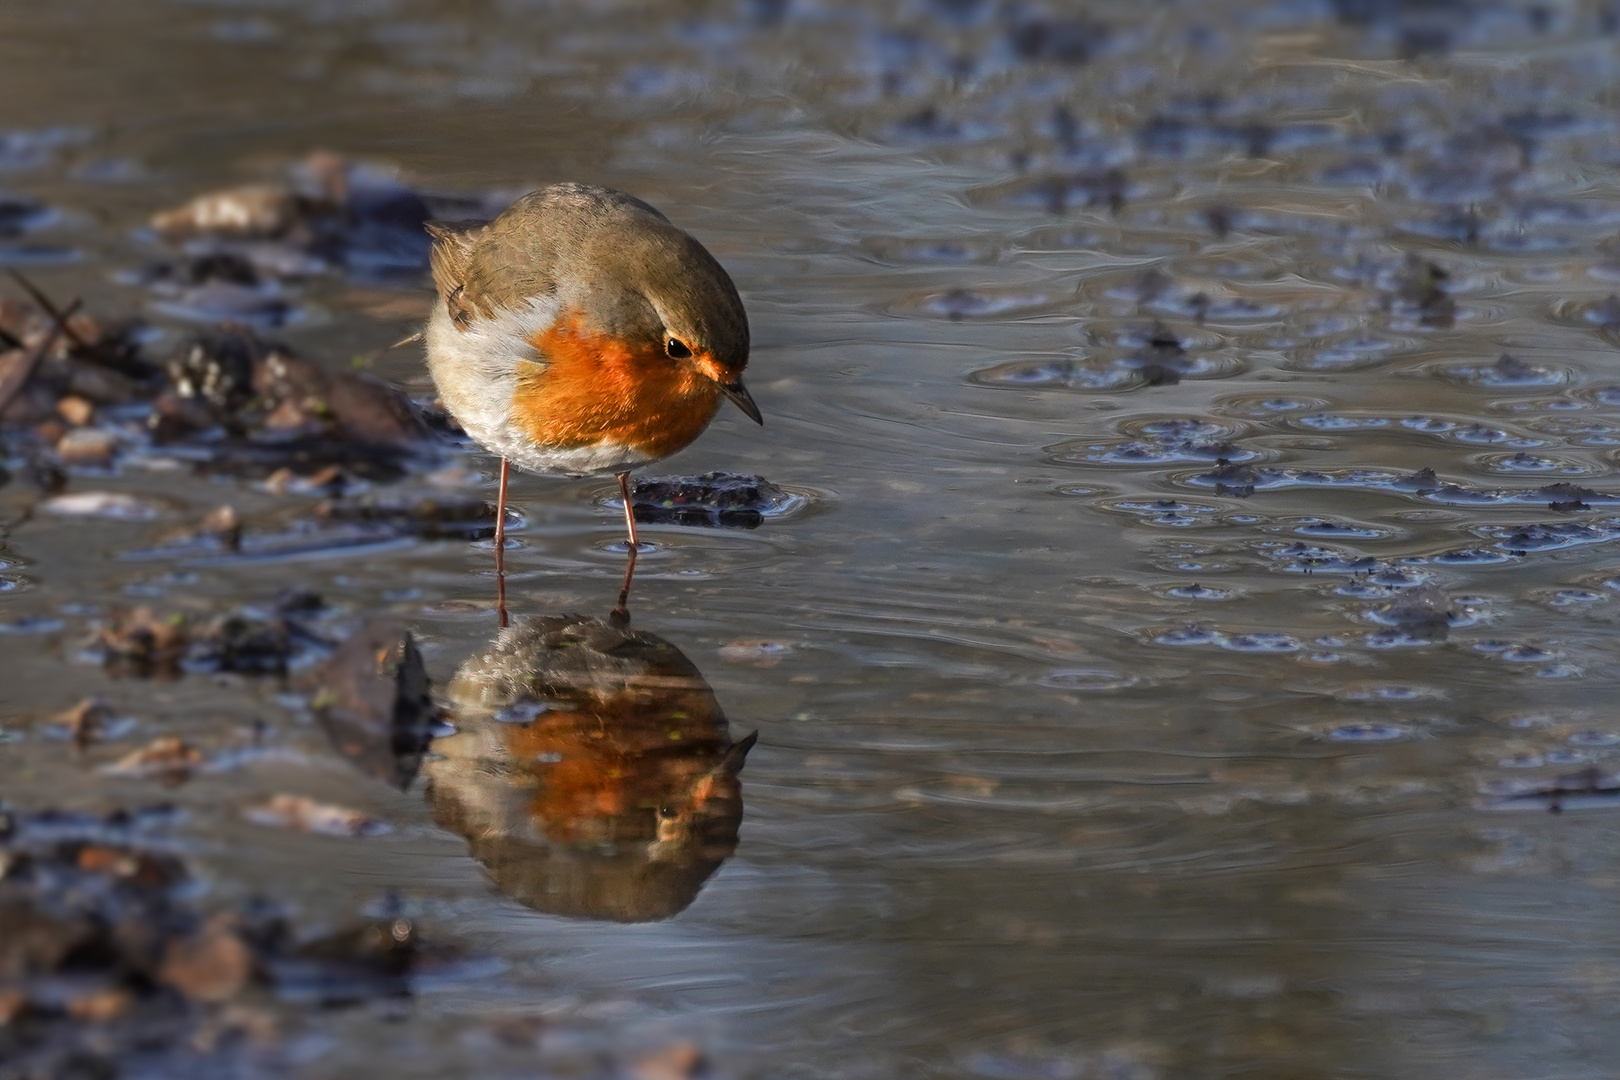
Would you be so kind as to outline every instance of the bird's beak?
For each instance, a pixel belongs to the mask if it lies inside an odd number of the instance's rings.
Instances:
[[[730,382],[722,382],[718,384],[723,394],[733,402],[750,418],[758,424],[763,425],[763,419],[759,409],[739,378]]]

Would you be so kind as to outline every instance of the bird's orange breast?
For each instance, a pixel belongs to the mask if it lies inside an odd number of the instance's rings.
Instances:
[[[711,421],[718,407],[719,387],[694,371],[680,367],[655,346],[633,346],[613,337],[591,332],[577,313],[563,313],[550,328],[529,339],[543,361],[519,378],[510,410],[513,423],[538,445],[566,448],[592,446],[607,442],[655,458],[670,455],[694,440]]]

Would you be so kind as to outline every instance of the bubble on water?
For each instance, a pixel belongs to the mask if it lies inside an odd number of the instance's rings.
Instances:
[[[1436,644],[1445,639],[1442,633],[1418,631],[1414,632],[1396,628],[1391,628],[1369,632],[1363,639],[1364,646],[1371,649],[1385,650],[1428,647]]]
[[[1229,489],[1226,493],[1241,493],[1230,489],[1239,484],[1251,491],[1297,488],[1318,488],[1410,492],[1424,494],[1449,490],[1463,491],[1451,485],[1443,485],[1428,468],[1412,474],[1402,474],[1381,470],[1357,468],[1323,470],[1233,465],[1228,469],[1220,469],[1185,477],[1184,482],[1195,485]]]
[[[1547,416],[1527,421],[1525,426],[1535,431],[1555,436],[1570,445],[1585,447],[1611,447],[1620,446],[1620,425],[1592,416]]]
[[[1228,590],[1196,584],[1177,586],[1165,590],[1165,595],[1177,598],[1199,600],[1223,600],[1230,599],[1234,594]]]
[[[1173,499],[1151,500],[1116,499],[1098,503],[1102,509],[1128,514],[1149,525],[1178,528],[1185,528],[1215,524],[1217,507]]]
[[[1222,648],[1233,651],[1267,653],[1288,653],[1298,651],[1301,647],[1299,641],[1291,636],[1280,633],[1261,632],[1231,634],[1218,643]]]
[[[1435,417],[1413,416],[1399,421],[1401,427],[1410,430],[1434,434],[1442,434],[1452,431],[1458,426],[1456,422],[1447,419]]]
[[[1554,654],[1544,649],[1528,644],[1516,644],[1500,650],[1495,650],[1497,656],[1504,661],[1515,663],[1543,663],[1554,659]]]
[[[978,370],[968,376],[972,382],[989,387],[1084,390],[1102,390],[1123,388],[1138,381],[1137,373],[1129,369],[1081,359],[1067,358],[1054,358],[1046,360],[1013,361]]]
[[[1444,696],[1438,691],[1425,688],[1396,684],[1367,687],[1350,691],[1341,696],[1348,701],[1407,702],[1422,700],[1432,700]]]
[[[1503,430],[1476,423],[1456,427],[1450,434],[1451,438],[1460,442],[1477,445],[1488,445],[1505,444],[1516,447],[1531,448],[1544,445],[1543,441],[1513,435]]]
[[[1157,644],[1180,646],[1190,646],[1214,644],[1223,640],[1225,635],[1214,629],[1197,625],[1190,625],[1159,634],[1152,639]]]
[[[1293,573],[1351,573],[1368,571],[1377,565],[1377,560],[1370,556],[1339,548],[1300,542],[1261,541],[1253,546],[1253,550],[1262,557],[1272,562],[1282,564],[1283,571]]]
[[[1433,562],[1445,565],[1492,565],[1510,561],[1512,556],[1503,552],[1471,547],[1456,549],[1441,553],[1433,557]]]
[[[1223,399],[1215,404],[1215,411],[1245,418],[1261,419],[1277,415],[1325,408],[1326,403],[1319,399],[1289,396],[1262,396],[1244,395]]]
[[[1409,734],[1409,730],[1401,725],[1373,723],[1352,723],[1335,726],[1326,732],[1326,737],[1332,741],[1345,742],[1380,742],[1397,740]]]
[[[1446,378],[1476,386],[1500,388],[1515,387],[1540,387],[1560,385],[1568,380],[1567,373],[1536,366],[1504,353],[1493,363],[1453,365],[1437,369],[1437,373]]]
[[[947,263],[992,262],[999,256],[1001,248],[1000,242],[978,239],[970,240],[958,238],[944,239],[918,239],[873,237],[866,240],[861,246],[878,260],[894,263]]]
[[[1320,372],[1357,370],[1381,364],[1412,347],[1412,341],[1404,338],[1383,338],[1363,333],[1327,343],[1317,349],[1293,353],[1285,366],[1295,370]]]
[[[1303,518],[1296,521],[1292,526],[1295,532],[1307,536],[1319,536],[1350,539],[1381,539],[1394,535],[1393,530],[1377,528],[1372,526],[1352,524],[1344,521],[1313,518]]]
[[[1562,607],[1575,607],[1606,601],[1608,598],[1599,593],[1590,590],[1580,589],[1562,589],[1554,592],[1547,601],[1551,606]]]
[[[1125,689],[1139,685],[1141,680],[1134,676],[1129,676],[1113,670],[1101,668],[1072,668],[1052,671],[1040,677],[1037,681],[1039,685],[1054,689],[1089,692],[1105,692]]]
[[[1451,506],[1476,506],[1493,505],[1502,502],[1502,496],[1500,492],[1475,489],[1452,483],[1446,483],[1435,489],[1422,492],[1422,496],[1426,501]]]
[[[1214,442],[1232,438],[1244,432],[1247,427],[1199,417],[1172,416],[1168,417],[1140,417],[1125,421],[1120,426],[1123,431],[1149,438],[1178,442]]]
[[[1565,475],[1581,475],[1591,473],[1597,470],[1572,460],[1542,455],[1533,455],[1521,451],[1510,455],[1482,455],[1474,460],[1481,468],[1493,472],[1512,474],[1525,473],[1559,473]]]
[[[1226,442],[1208,442],[1171,437],[1153,441],[1133,440],[1113,443],[1078,440],[1055,444],[1045,448],[1048,462],[1068,464],[1102,464],[1147,465],[1224,461],[1238,462],[1254,460],[1259,454]]]
[[[1593,747],[1608,746],[1620,744],[1620,733],[1595,730],[1586,730],[1573,733],[1569,736],[1567,741],[1573,745]]]
[[[1584,671],[1576,665],[1565,663],[1556,663],[1537,670],[1535,674],[1537,678],[1552,679],[1579,678],[1584,676]]]
[[[1341,414],[1320,414],[1298,418],[1296,422],[1302,426],[1318,431],[1346,431],[1382,428],[1388,426],[1389,422],[1388,418],[1375,416],[1353,416]]]
[[[1569,324],[1594,328],[1610,335],[1620,334],[1620,296],[1612,293],[1602,301],[1577,301],[1561,300],[1553,303],[1551,314],[1555,320]]]
[[[1037,290],[994,290],[955,288],[941,292],[929,293],[904,300],[890,307],[890,311],[901,314],[919,314],[952,320],[1005,318],[1032,314],[1049,309],[1067,300],[1067,295],[1061,296]]]
[[[1555,749],[1549,751],[1544,755],[1546,763],[1550,765],[1567,765],[1584,764],[1593,760],[1593,755],[1588,752],[1576,750]]]
[[[1364,599],[1386,599],[1402,590],[1419,588],[1432,582],[1432,576],[1426,573],[1384,563],[1380,563],[1337,586],[1333,591],[1339,595]]]
[[[1532,524],[1514,527],[1502,526],[1483,526],[1478,530],[1482,535],[1498,538],[1495,547],[1514,554],[1557,550],[1572,547],[1608,542],[1620,537],[1620,519],[1607,519],[1591,523],[1576,521]]]

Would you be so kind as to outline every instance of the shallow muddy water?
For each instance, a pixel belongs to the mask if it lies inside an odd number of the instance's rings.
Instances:
[[[174,804],[182,812],[151,840],[191,859],[220,908],[270,896],[313,929],[398,909],[465,960],[416,986],[407,1014],[363,1007],[300,1017],[243,1075],[576,1076],[689,1040],[721,1077],[1590,1077],[1611,1072],[1620,989],[1615,803],[1620,407],[1620,147],[1613,5],[1373,2],[1032,5],[954,0],[654,4],[65,2],[0,11],[0,189],[33,207],[0,219],[0,261],[95,314],[146,317],[158,360],[190,326],[133,272],[162,254],[147,220],[203,191],[276,177],[317,148],[393,169],[424,191],[494,202],[555,179],[589,180],[633,191],[701,238],[737,279],[755,332],[748,379],[766,427],[727,409],[703,438],[651,474],[759,473],[798,498],[755,530],[645,526],[633,625],[682,653],[679,693],[711,692],[734,740],[759,731],[741,774],[736,846],[640,906],[571,893],[535,866],[487,872],[427,782],[460,761],[448,742],[404,793],[358,772],[334,751],[293,684],[320,652],[301,653],[288,678],[188,671],[167,679],[114,674],[86,644],[120,608],[213,617],[303,586],[325,597],[328,640],[382,614],[411,627],[437,689],[495,637],[490,542],[399,539],[238,555],[164,551],[162,539],[228,502],[251,537],[294,528],[318,500],[251,479],[200,475],[159,447],[136,446],[112,469],[69,468],[66,491],[133,497],[53,505],[26,481],[27,433],[12,433],[0,509],[0,798],[16,809]],[[608,614],[625,556],[612,483],[521,477],[510,589],[516,615]],[[410,331],[427,309],[423,279],[350,270],[289,285],[272,334],[335,372]],[[379,835],[325,836],[269,828],[244,812],[283,792],[352,807],[388,825]],[[440,460],[368,494],[493,494],[494,460],[445,442]],[[177,787],[101,769],[165,734],[199,747],[206,764]],[[124,718],[80,755],[55,718],[90,694]],[[568,759],[573,737],[509,715],[511,754]],[[402,348],[370,366],[420,400],[432,397],[420,354]],[[724,738],[693,760],[680,784],[719,762]],[[503,727],[457,733],[495,753]]]

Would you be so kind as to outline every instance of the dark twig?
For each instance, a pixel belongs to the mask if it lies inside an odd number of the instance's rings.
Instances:
[[[36,286],[19,272],[11,268],[8,273],[53,320],[60,331],[78,348],[88,352],[92,348],[68,324],[68,320],[81,302],[76,298],[66,310],[59,310],[49,298]]]
[[[46,336],[23,361],[19,369],[12,373],[13,379],[10,386],[0,385],[0,412],[8,407],[27,384],[37,366],[54,344],[59,334],[66,329],[66,319],[76,312],[81,305],[81,301],[77,298],[61,313],[52,312],[53,326]]]

